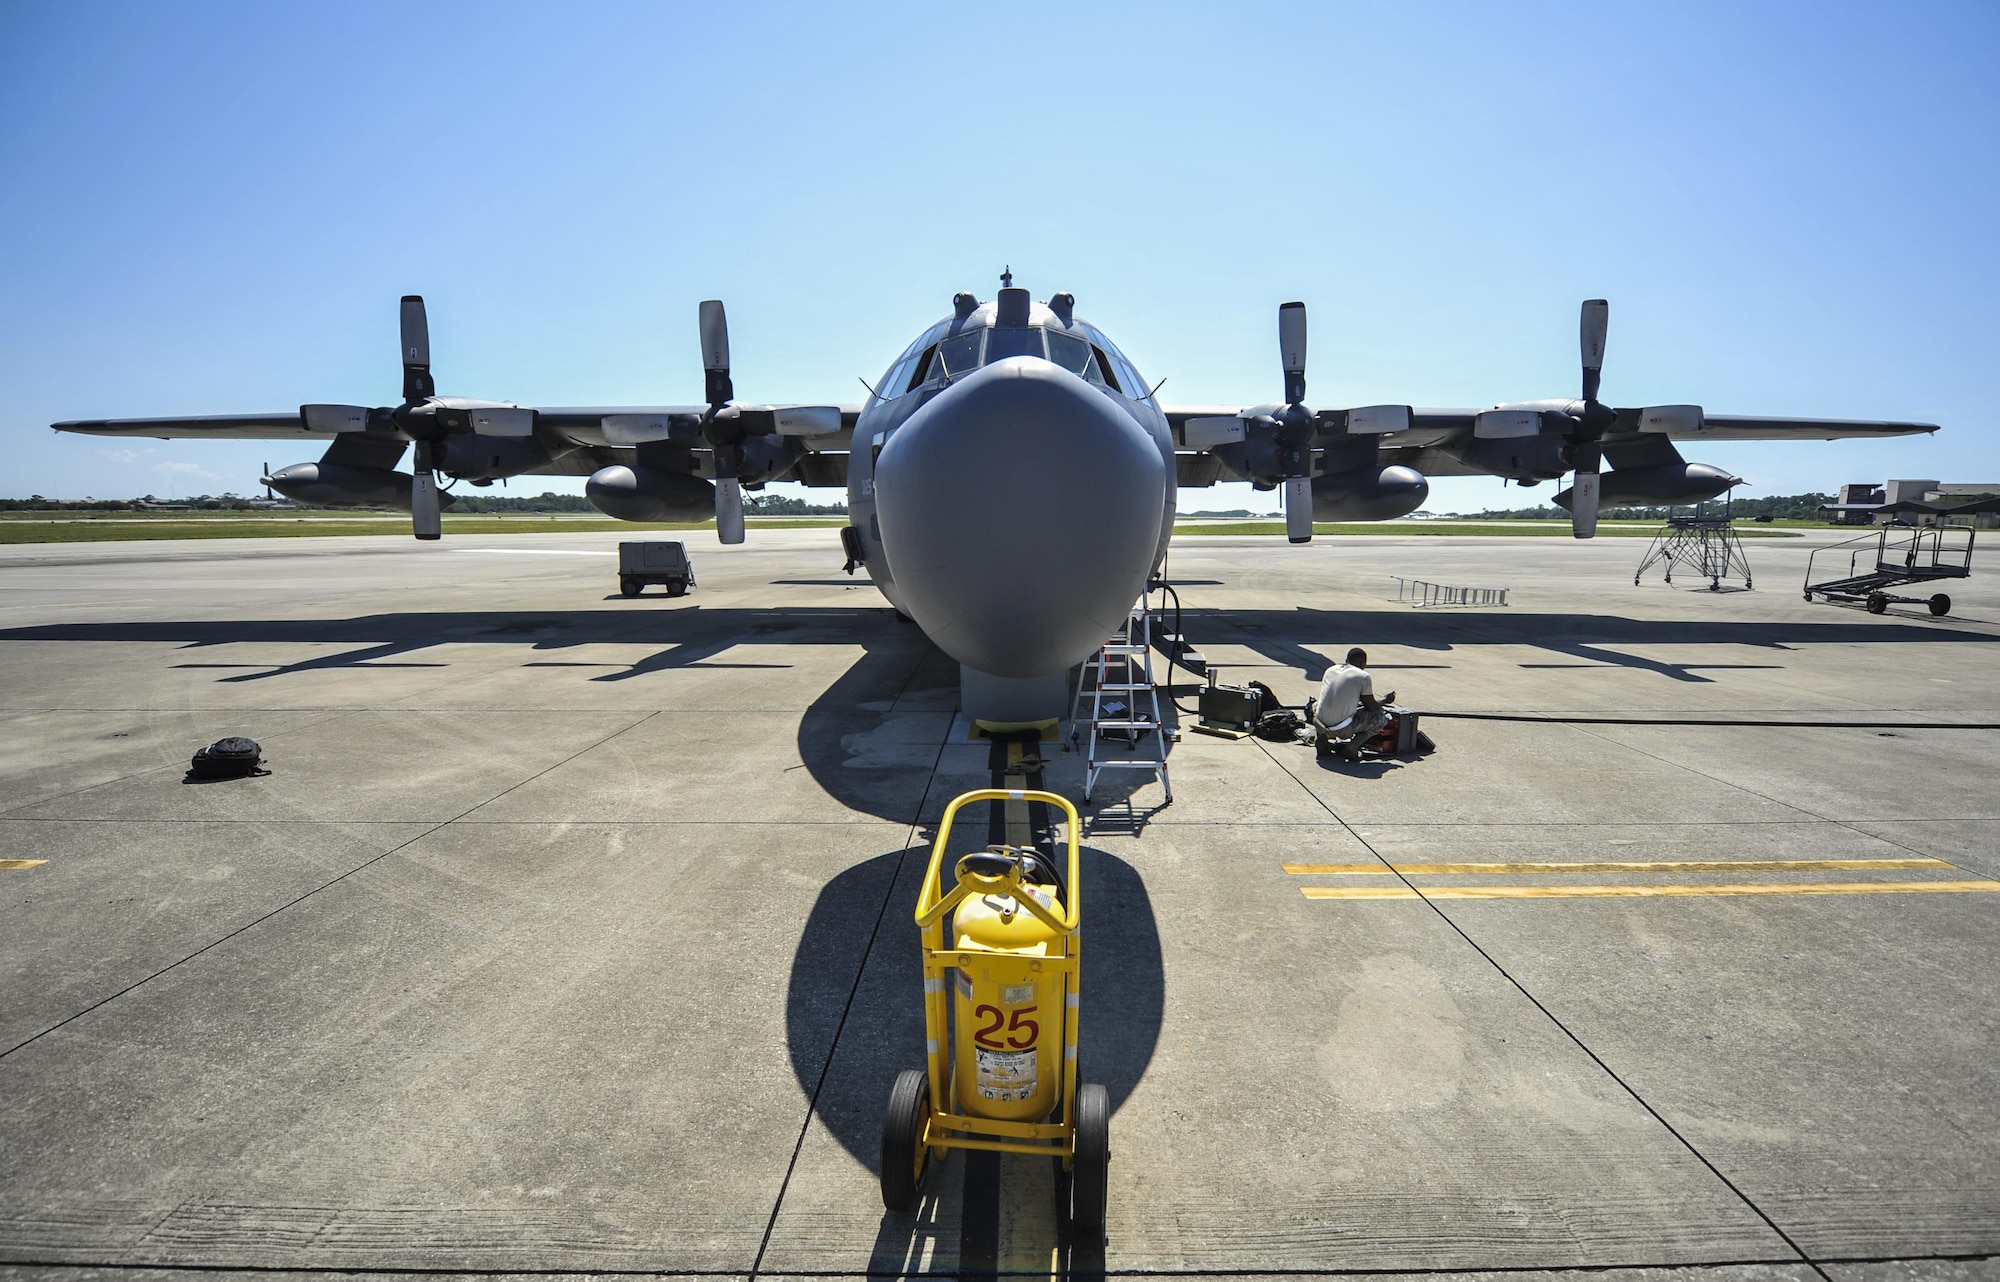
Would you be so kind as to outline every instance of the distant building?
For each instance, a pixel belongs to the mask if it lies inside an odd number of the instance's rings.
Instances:
[[[1884,486],[1866,483],[1855,483],[1840,486],[1837,503],[1822,507],[1833,523],[1863,525],[1873,522],[1875,512],[1885,501]]]
[[[1880,486],[1862,483],[1841,486],[1838,502],[1821,507],[1833,524],[1885,524],[1899,521],[1909,524],[1973,526],[1979,528],[2000,528],[2000,483],[1944,483],[1934,479],[1893,479]]]

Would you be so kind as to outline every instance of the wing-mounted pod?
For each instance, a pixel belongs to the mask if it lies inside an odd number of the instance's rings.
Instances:
[[[406,447],[398,436],[344,433],[333,442],[319,461],[293,464],[261,477],[261,483],[295,501],[317,506],[381,506],[413,510],[413,476],[395,469]],[[449,495],[438,495],[440,509],[449,507],[455,500]]]

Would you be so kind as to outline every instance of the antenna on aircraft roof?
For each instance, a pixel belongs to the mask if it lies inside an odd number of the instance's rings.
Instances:
[[[1010,288],[1012,285],[1012,279],[1011,266],[1003,267],[1003,272],[1001,276],[1002,288]]]

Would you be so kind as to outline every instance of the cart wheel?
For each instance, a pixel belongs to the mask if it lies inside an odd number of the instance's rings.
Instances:
[[[1928,602],[1929,611],[1934,616],[1943,616],[1949,613],[1951,606],[1951,601],[1949,595],[1942,593],[1932,595]]]
[[[892,1089],[884,1117],[881,1144],[881,1191],[885,1207],[892,1211],[909,1211],[917,1205],[930,1151],[920,1141],[930,1106],[928,1072],[921,1070],[906,1070],[899,1074]]]
[[[1108,1134],[1110,1109],[1107,1089],[1100,1084],[1085,1084],[1078,1090],[1075,1114],[1075,1149],[1070,1180],[1071,1222],[1076,1228],[1101,1233],[1105,1223],[1107,1200],[1109,1148]]]
[[[635,580],[628,578],[621,580],[620,588],[623,596],[629,598],[638,596],[642,590],[642,585]]]
[[[1807,603],[1811,603],[1813,599],[1813,594],[1810,592],[1806,592],[1803,597]]]
[[[666,590],[668,596],[677,598],[685,595],[687,589],[686,585],[677,583],[669,583]]]
[[[1883,593],[1870,593],[1866,600],[1865,606],[1868,612],[1879,615],[1886,613],[1888,602],[1887,598]]]

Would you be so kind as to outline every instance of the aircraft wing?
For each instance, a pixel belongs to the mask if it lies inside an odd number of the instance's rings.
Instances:
[[[390,410],[338,405],[311,405],[274,413],[68,420],[50,425],[55,431],[121,437],[216,439],[308,439],[329,442],[349,433],[365,433],[407,442],[408,436],[394,425]],[[573,407],[528,407],[496,402],[455,402],[450,398],[437,398],[437,404],[448,409],[524,408],[533,410],[535,427],[574,445],[610,447],[635,445],[656,426],[657,438],[700,436],[700,421],[710,408],[705,405]],[[862,406],[840,405],[841,431],[800,438],[811,451],[846,450]],[[768,415],[789,406],[745,406],[741,408]]]
[[[294,410],[275,413],[143,418],[88,419],[59,422],[50,426],[57,431],[121,437],[236,439],[310,439],[332,441],[340,432],[308,428],[300,410]]]
[[[1674,440],[1763,440],[1872,438],[1934,433],[1941,429],[1937,424],[1893,421],[1849,420],[1704,414],[1694,430],[1676,429],[1667,433]],[[1619,430],[1637,430],[1640,411],[1619,409]],[[1627,414],[1631,415],[1631,428],[1627,428]]]

